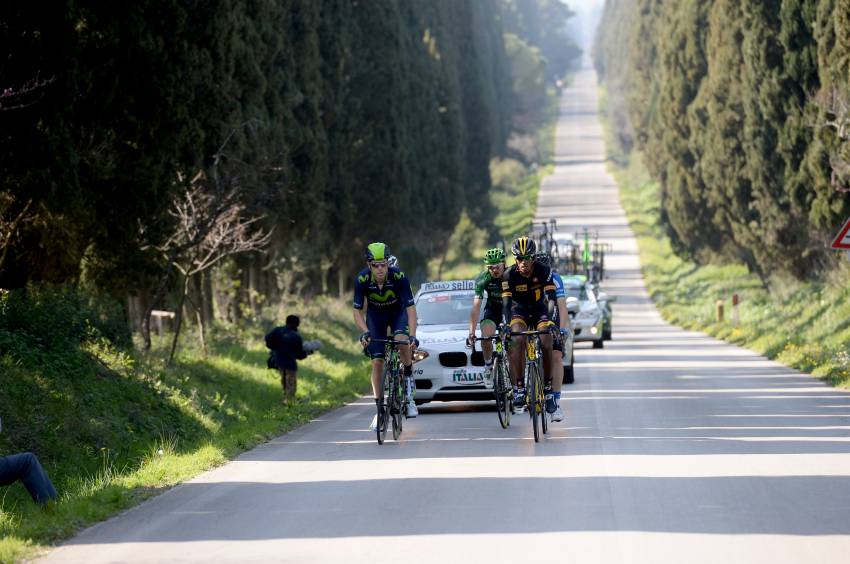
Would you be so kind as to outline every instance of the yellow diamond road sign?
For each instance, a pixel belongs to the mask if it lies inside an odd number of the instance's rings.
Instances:
[[[850,250],[850,219],[849,217],[834,240],[831,246],[834,249],[846,250]]]

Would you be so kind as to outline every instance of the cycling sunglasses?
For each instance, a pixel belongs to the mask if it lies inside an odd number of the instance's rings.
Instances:
[[[516,259],[518,261],[532,261],[534,256],[535,255],[523,255],[521,256],[517,256]]]
[[[385,261],[372,261],[371,263],[370,261],[370,266],[377,268],[387,267],[389,262]]]

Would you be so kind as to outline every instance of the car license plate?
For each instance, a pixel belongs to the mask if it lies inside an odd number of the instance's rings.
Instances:
[[[452,378],[454,383],[464,385],[471,385],[483,383],[483,373],[479,372],[468,372],[465,370],[457,370],[453,372]]]

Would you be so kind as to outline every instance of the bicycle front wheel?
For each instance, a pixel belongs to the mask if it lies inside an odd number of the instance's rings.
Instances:
[[[494,391],[498,416],[502,428],[507,428],[510,423],[511,402],[510,399],[510,387],[506,384],[509,380],[504,363],[504,359],[497,359],[493,366],[494,374],[493,373]]]
[[[545,388],[543,384],[542,369],[538,366],[538,373],[541,377],[540,393],[537,399],[537,404],[539,409],[541,420],[541,425],[543,434],[548,434],[548,419],[549,415],[546,410],[545,393]]]
[[[538,401],[538,396],[541,392],[542,384],[542,380],[539,376],[538,368],[536,364],[528,365],[526,381],[527,381],[527,399],[528,409],[532,422],[533,434],[535,442],[539,442],[540,438],[540,418],[542,414],[539,408]]]
[[[390,416],[388,403],[389,397],[387,392],[386,385],[389,380],[389,375],[386,370],[382,376],[381,388],[380,386],[381,393],[380,402],[378,402],[378,414],[377,429],[376,431],[378,444],[382,445],[386,437],[388,426],[388,420]]]

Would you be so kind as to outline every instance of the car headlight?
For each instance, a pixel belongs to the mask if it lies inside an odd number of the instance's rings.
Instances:
[[[417,349],[413,354],[412,360],[414,364],[415,363],[419,362],[429,357],[429,353],[426,351]]]

